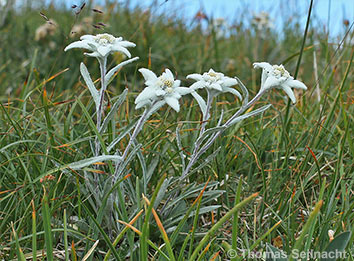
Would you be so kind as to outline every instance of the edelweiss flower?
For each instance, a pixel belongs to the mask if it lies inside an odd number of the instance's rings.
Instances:
[[[283,89],[289,97],[293,103],[296,103],[296,99],[294,94],[291,88],[295,88],[300,89],[307,90],[307,87],[303,83],[299,81],[294,79],[284,67],[283,65],[271,65],[266,62],[262,62],[258,63],[254,63],[254,68],[262,68],[261,89],[260,91],[265,91],[274,88]]]
[[[263,11],[258,14],[253,14],[252,25],[255,25],[257,29],[261,31],[261,30],[265,30],[274,28],[274,26],[271,19],[270,18],[268,13]]]
[[[41,41],[46,40],[47,37],[50,36],[54,35],[57,29],[57,23],[53,20],[49,20],[44,24],[38,27],[35,32],[35,41]]]
[[[91,35],[85,35],[80,37],[80,41],[73,42],[67,46],[64,50],[65,51],[75,48],[80,48],[87,49],[93,53],[86,53],[84,54],[93,57],[102,58],[106,58],[110,53],[115,52],[121,52],[130,58],[131,56],[130,52],[125,48],[129,47],[133,47],[137,46],[133,43],[128,41],[124,41],[122,37],[116,38],[109,34],[105,33],[103,34],[99,34],[95,36]]]
[[[180,80],[175,80],[171,71],[167,68],[161,76],[157,77],[154,72],[144,68],[138,69],[142,74],[145,80],[145,85],[147,86],[137,97],[135,101],[136,109],[146,106],[151,106],[155,102],[160,101],[164,101],[176,111],[179,112],[180,107],[178,100],[182,97],[181,96],[189,93],[192,91],[188,88],[184,87],[180,87]]]
[[[193,90],[201,89],[202,88],[206,88],[211,91],[216,92],[217,95],[220,92],[229,92],[235,95],[241,99],[243,99],[241,95],[238,91],[230,87],[237,84],[237,80],[226,76],[225,77],[223,73],[216,72],[212,69],[210,69],[209,72],[206,72],[201,75],[202,74],[191,74],[187,76],[188,79],[192,79],[198,81],[189,87]]]

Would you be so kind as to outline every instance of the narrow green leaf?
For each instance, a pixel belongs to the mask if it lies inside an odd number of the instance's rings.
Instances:
[[[161,178],[156,187],[153,194],[149,205],[145,215],[145,218],[142,230],[142,234],[140,237],[140,246],[141,260],[148,260],[148,249],[147,245],[149,230],[150,217],[152,212],[152,209],[156,199],[158,193],[166,177],[165,173]]]
[[[17,255],[18,261],[26,261],[24,254],[19,244],[19,242],[17,234],[14,228],[14,225],[12,221],[11,220],[11,225],[13,234],[15,239],[16,245]]]
[[[36,211],[34,206],[34,202],[32,198],[31,204],[33,209],[32,212],[32,252],[33,258],[32,256],[32,261],[36,261],[37,259],[37,239],[36,222]]]
[[[236,211],[234,215],[233,223],[232,228],[232,249],[237,249],[237,245],[238,231],[239,230],[238,225],[238,220],[239,222],[238,215],[239,211]],[[243,180],[242,175],[241,177],[238,184],[235,199],[235,206],[240,202],[241,192]]]
[[[208,241],[213,234],[226,222],[232,217],[234,213],[257,197],[259,193],[254,193],[235,206],[229,211],[212,227],[211,228],[202,239],[196,247],[190,259],[191,260],[196,260],[197,256],[199,252]]]
[[[293,253],[299,252],[302,250],[302,246],[304,242],[305,237],[312,226],[314,226],[316,222],[316,218],[319,213],[321,208],[323,204],[323,200],[320,200],[315,206],[314,210],[311,212],[309,217],[303,228],[301,233],[299,237],[295,243],[293,250]],[[289,259],[289,261],[290,261],[294,260],[294,256],[292,254]]]
[[[65,261],[69,261],[68,243],[67,232],[67,220],[66,209],[64,209],[63,221],[64,223],[64,243],[65,257]]]
[[[51,225],[51,219],[49,207],[48,198],[47,193],[45,188],[43,186],[44,192],[44,193],[42,201],[42,211],[43,221],[44,231],[44,235],[46,250],[47,260],[49,261],[53,261],[53,243]]]
[[[100,232],[108,246],[112,252],[113,255],[115,256],[116,260],[121,260],[121,259],[117,251],[110,240],[108,236],[104,231],[103,229],[94,217],[88,208],[81,202],[81,203],[84,208],[86,212],[92,220]]]

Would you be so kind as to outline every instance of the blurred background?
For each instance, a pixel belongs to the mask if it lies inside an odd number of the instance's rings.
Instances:
[[[138,66],[151,66],[159,72],[167,66],[182,75],[194,72],[202,72],[212,67],[228,74],[249,77],[243,73],[250,69],[253,61],[266,60],[273,63],[282,63],[299,50],[308,12],[310,1],[285,1],[245,0],[241,1],[183,0],[112,1],[44,0],[0,0],[0,95],[17,94],[28,77],[31,64],[35,60],[34,72],[38,79],[48,78],[53,74],[70,66],[71,73],[66,73],[56,82],[57,88],[61,90],[73,85],[78,75],[78,64],[83,58],[81,51],[74,51],[69,54],[63,52],[64,47],[84,34],[94,34],[106,32],[123,37],[138,44],[131,52],[140,58],[138,65],[131,65],[126,68],[122,77],[128,81],[123,82],[117,77],[118,90],[120,84],[129,85],[129,79]],[[317,48],[325,44],[327,53],[329,48],[336,50],[343,39],[343,48],[353,45],[353,33],[354,1],[336,0],[321,0],[314,2],[308,42],[312,47]],[[126,58],[117,53],[110,64],[119,62]],[[97,73],[97,66],[93,61],[90,69]],[[312,55],[303,57],[312,61]],[[295,64],[290,64],[290,72]]]

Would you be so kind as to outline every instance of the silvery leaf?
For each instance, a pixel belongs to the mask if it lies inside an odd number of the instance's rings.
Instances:
[[[237,79],[238,84],[240,87],[243,93],[244,97],[242,106],[245,106],[248,102],[249,97],[249,93],[247,89],[244,84],[243,84],[239,78],[235,77],[236,81]]]
[[[240,121],[248,118],[252,116],[254,116],[263,112],[268,109],[271,105],[271,104],[267,105],[266,105],[260,108],[245,114],[238,117],[237,117],[230,122],[227,127],[229,127],[235,124]]]
[[[103,121],[103,122],[99,130],[100,133],[102,134],[105,130],[109,122],[114,116],[117,111],[122,103],[123,103],[126,98],[128,90],[126,88],[121,95],[119,95],[117,100],[112,107],[110,111]]]
[[[224,111],[222,108],[220,115],[217,125],[218,128],[221,124],[223,119]]]
[[[97,112],[99,105],[100,102],[99,93],[94,85],[94,84],[87,69],[87,68],[84,63],[81,63],[80,66],[80,71],[88,88],[95,103]]]
[[[120,63],[116,66],[111,69],[106,75],[106,82],[107,84],[105,85],[108,85],[113,79],[114,74],[121,68],[125,65],[130,63],[139,59],[139,57],[135,57]]]
[[[76,170],[81,169],[95,163],[104,161],[111,160],[120,161],[121,159],[121,157],[120,156],[112,155],[100,155],[102,156],[98,156],[89,158],[75,162],[71,163],[67,165],[67,168],[72,168],[70,169]]]
[[[203,116],[206,114],[207,107],[206,103],[202,97],[196,92],[195,91],[190,94],[196,99],[196,100],[202,112]]]

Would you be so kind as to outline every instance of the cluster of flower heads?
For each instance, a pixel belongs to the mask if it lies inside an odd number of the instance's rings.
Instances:
[[[181,87],[181,81],[175,79],[171,71],[167,68],[160,77],[150,70],[143,68],[138,70],[144,76],[146,88],[136,97],[135,103],[137,109],[144,107],[149,108],[158,102],[162,102],[166,103],[177,112],[180,110],[179,100],[182,95],[191,94],[195,94],[198,89],[206,89],[209,95],[215,96],[221,93],[229,92],[242,99],[241,95],[237,90],[231,87],[238,84],[236,79],[225,76],[221,72],[216,72],[212,69],[202,74],[189,74],[186,79],[192,79],[196,81],[189,87]],[[95,57],[98,59],[106,59],[109,54],[115,52],[120,52],[131,58],[128,47],[135,47],[134,43],[125,40],[121,37],[116,38],[109,34],[105,33],[94,36],[92,35],[85,35],[80,38],[80,41],[73,42],[66,47],[65,51],[74,48],[82,48],[90,51],[93,53],[84,53],[88,56]],[[301,82],[294,79],[282,65],[273,65],[263,62],[254,63],[254,67],[262,69],[261,87],[259,92],[264,92],[271,89],[276,88],[284,90],[294,104],[297,100],[291,88],[296,88],[305,90],[308,88]]]
[[[130,59],[131,55],[127,48],[137,46],[133,43],[128,41],[124,41],[122,37],[117,38],[109,34],[106,33],[102,34],[97,34],[96,36],[90,35],[85,35],[80,37],[80,41],[73,42],[67,46],[64,50],[65,51],[75,48],[80,48],[87,49],[93,53],[85,53],[85,55],[101,59],[105,59],[111,53],[116,52],[120,52],[124,54]]]
[[[217,95],[218,93],[225,92],[229,92],[235,95],[241,99],[243,99],[241,95],[238,91],[230,87],[237,85],[237,81],[236,79],[225,76],[222,73],[216,72],[212,69],[209,70],[209,71],[202,74],[191,74],[187,76],[187,79],[192,79],[196,81],[193,85],[189,86],[194,90],[205,88],[213,94]]]
[[[291,88],[307,90],[307,87],[303,83],[299,81],[294,79],[284,67],[283,65],[271,65],[265,62],[258,63],[254,63],[254,68],[262,68],[261,87],[260,91],[265,91],[274,88],[283,89],[289,97],[293,103],[296,103],[296,99],[294,94]]]
[[[182,95],[185,95],[191,92],[191,88],[180,87],[181,81],[179,80],[175,80],[173,75],[171,71],[167,69],[163,72],[161,76],[157,77],[155,73],[150,70],[144,68],[138,69],[142,74],[145,80],[146,87],[137,97],[135,101],[136,107],[138,109],[142,107],[149,107],[153,104],[157,102],[162,100],[166,103],[172,108],[178,112],[180,110],[180,106],[178,101]]]

